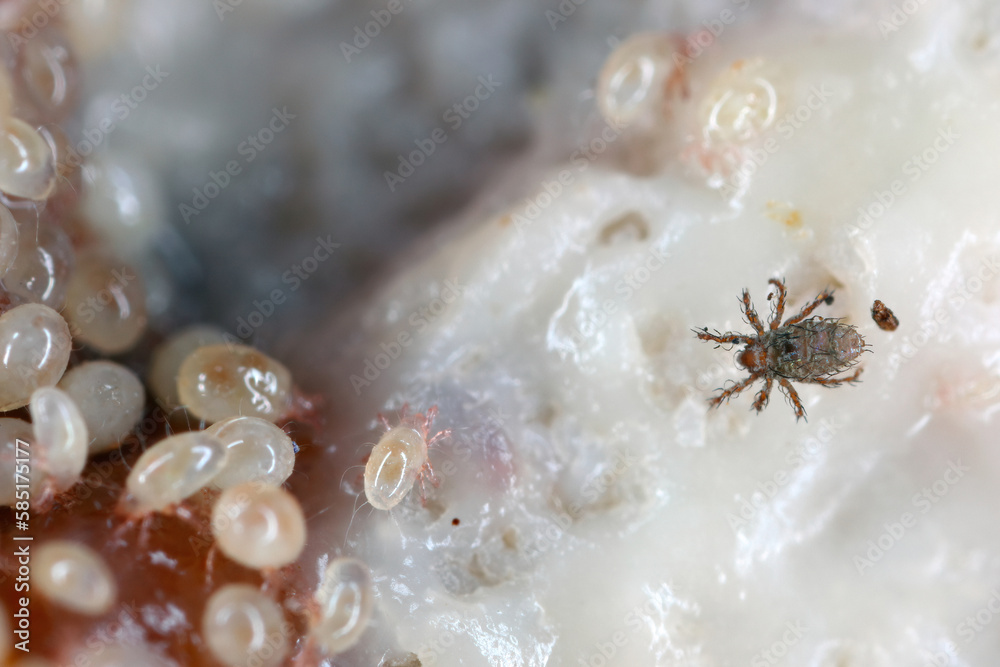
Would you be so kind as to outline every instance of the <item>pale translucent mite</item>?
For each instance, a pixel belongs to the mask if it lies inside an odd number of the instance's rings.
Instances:
[[[226,463],[227,449],[218,438],[205,432],[193,431],[168,437],[146,450],[135,463],[126,480],[126,491],[119,502],[119,511],[127,516],[119,531],[129,528],[137,519],[142,521],[142,544],[147,540],[146,527],[154,512],[171,513],[191,521],[191,514],[177,505],[208,485]]]
[[[65,491],[77,482],[86,463],[88,451],[88,433],[83,416],[71,397],[65,391],[49,386],[36,389],[30,398],[29,409],[32,419],[34,439],[44,459],[39,462],[51,492]]]
[[[366,498],[375,509],[389,510],[401,502],[409,492],[418,479],[421,485],[421,497],[425,499],[424,478],[429,478],[434,487],[439,485],[428,457],[428,448],[439,440],[449,436],[450,430],[440,431],[428,439],[429,430],[437,414],[437,406],[433,406],[424,414],[407,415],[408,406],[404,405],[401,412],[400,424],[393,428],[384,416],[379,413],[378,418],[387,431],[374,447],[367,462],[364,477]]]
[[[321,582],[314,596],[315,601],[318,605],[318,613],[311,621],[310,638],[329,654],[345,652],[356,643],[367,626],[372,614],[374,605],[374,591],[370,570],[364,562],[357,559],[343,557],[332,560],[326,568]]]
[[[32,560],[31,577],[32,589],[40,592],[53,602],[65,608],[81,614],[94,616],[103,614],[110,610],[116,599],[117,588],[110,569],[98,554],[83,544],[66,540],[53,540],[40,545],[35,552]]]
[[[261,667],[275,667],[282,664],[289,649],[289,637],[293,631],[291,624],[285,620],[281,607],[256,587],[246,584],[230,584],[217,589],[207,601],[202,619],[202,634],[213,657],[223,664],[235,667],[254,665]]]
[[[226,489],[220,496],[212,509],[212,531],[218,547],[229,558],[247,567],[258,569],[278,568],[291,563],[301,554],[305,544],[306,530],[304,513],[297,499],[290,493],[281,488],[257,482],[248,482]]]

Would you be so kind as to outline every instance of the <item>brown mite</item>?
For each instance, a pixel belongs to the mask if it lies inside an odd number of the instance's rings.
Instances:
[[[709,399],[711,407],[717,407],[759,379],[763,379],[764,387],[757,393],[752,407],[759,412],[767,405],[773,382],[777,380],[793,407],[797,420],[806,416],[802,403],[790,381],[820,384],[829,387],[856,381],[862,372],[860,367],[850,376],[837,378],[833,376],[856,365],[857,359],[868,347],[863,338],[852,325],[843,324],[840,319],[815,317],[806,319],[821,303],[833,303],[833,290],[825,290],[795,316],[781,324],[787,291],[782,280],[772,279],[768,282],[777,289],[777,304],[765,330],[752,304],[748,290],[744,289],[742,295],[742,308],[748,321],[758,334],[752,336],[732,332],[711,334],[707,328],[693,330],[699,339],[725,344],[746,345],[737,357],[737,363],[750,372],[749,376]]]
[[[892,311],[884,303],[879,300],[875,300],[872,306],[871,312],[873,320],[881,330],[892,331],[896,330],[899,325],[899,321]]]

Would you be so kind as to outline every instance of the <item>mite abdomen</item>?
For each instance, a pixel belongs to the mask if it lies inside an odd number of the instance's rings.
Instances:
[[[837,373],[848,367],[864,351],[865,343],[854,327],[830,320],[815,319],[806,321],[792,326],[777,336],[779,355],[776,366],[780,375],[794,379],[809,379]]]

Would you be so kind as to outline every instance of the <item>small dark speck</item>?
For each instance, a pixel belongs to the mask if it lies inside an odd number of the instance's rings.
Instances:
[[[452,523],[453,526],[458,526],[460,523],[460,519],[458,518],[453,518],[451,523]]]
[[[834,302],[834,296],[830,294],[824,301],[826,305],[832,305]]]

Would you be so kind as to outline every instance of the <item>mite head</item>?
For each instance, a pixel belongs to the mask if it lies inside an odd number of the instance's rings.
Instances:
[[[752,372],[760,372],[765,370],[767,362],[767,351],[765,346],[759,341],[755,341],[747,344],[743,351],[738,354],[736,362],[742,367]]]

